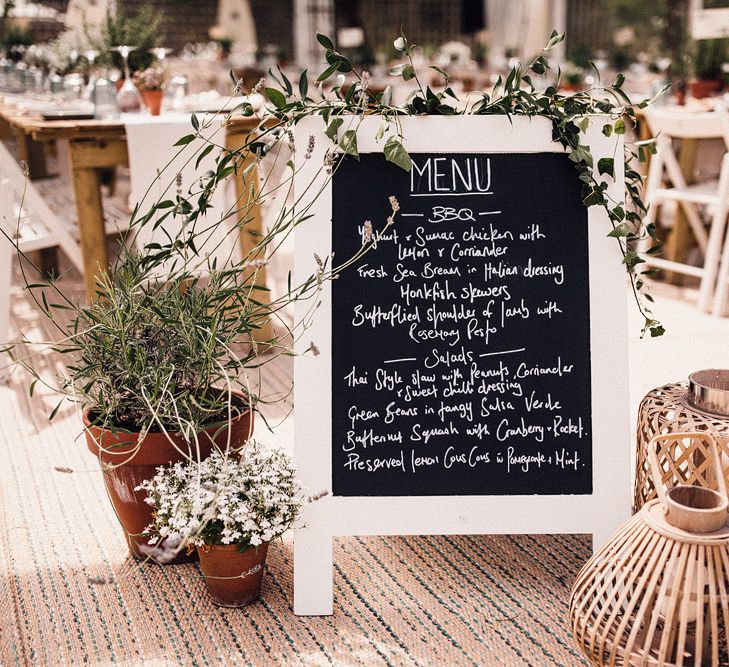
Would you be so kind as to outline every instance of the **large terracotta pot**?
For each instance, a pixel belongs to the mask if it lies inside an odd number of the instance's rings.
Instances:
[[[141,535],[152,519],[152,507],[145,502],[146,492],[134,490],[142,481],[150,479],[155,475],[157,467],[185,460],[184,452],[194,459],[198,457],[194,444],[187,443],[179,434],[148,433],[136,453],[134,451],[139,441],[139,433],[119,431],[115,432],[92,425],[88,409],[83,415],[87,447],[101,462],[106,488],[132,554],[141,559],[150,557],[139,548],[147,544],[148,538]],[[228,441],[228,428],[217,424],[205,430],[198,436],[201,460],[209,456],[214,445],[224,450]],[[253,432],[253,413],[247,410],[232,420],[230,427],[230,447],[235,448],[241,447]],[[195,561],[196,554],[187,555],[181,552],[170,564]],[[245,396],[238,394],[241,401],[245,403]]]
[[[152,116],[156,116],[160,115],[163,98],[163,90],[145,90],[141,92],[146,107]]]
[[[205,578],[209,593],[214,604],[224,607],[240,607],[245,606],[256,600],[260,595],[265,562],[268,548],[268,542],[256,547],[250,547],[241,553],[239,544],[197,547],[201,569]]]

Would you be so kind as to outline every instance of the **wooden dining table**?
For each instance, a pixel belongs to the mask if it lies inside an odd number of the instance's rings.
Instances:
[[[58,158],[67,159],[74,193],[87,299],[93,298],[97,288],[97,280],[101,270],[107,270],[109,263],[107,251],[102,192],[102,171],[130,165],[125,128],[123,121],[79,120],[45,120],[38,116],[19,113],[13,106],[0,104],[0,132],[14,134],[18,144],[20,158],[27,164],[28,176],[32,181],[51,177],[46,160],[49,144],[55,143],[57,147],[67,145],[67,155]],[[246,144],[260,123],[256,117],[232,116],[226,128],[226,148],[237,150]],[[239,220],[246,219],[240,238],[241,255],[245,258],[258,242],[263,225],[260,206],[239,212]],[[236,178],[236,195],[241,202],[248,193],[250,185],[259,183],[255,166],[245,178]],[[257,337],[263,340],[272,337],[271,323],[264,323]],[[256,269],[256,285],[266,285],[266,266]],[[239,174],[255,160],[254,154],[248,154],[241,162]]]

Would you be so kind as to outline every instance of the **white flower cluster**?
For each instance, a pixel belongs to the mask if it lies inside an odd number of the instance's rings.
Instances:
[[[147,491],[146,502],[154,508],[154,521],[144,533],[152,535],[151,544],[164,540],[198,546],[209,545],[240,544],[242,548],[269,542],[283,533],[294,523],[305,500],[293,460],[285,453],[277,450],[267,451],[256,442],[250,442],[239,457],[216,451],[202,462],[177,463],[167,467],[160,467],[155,477],[142,483],[137,489]]]

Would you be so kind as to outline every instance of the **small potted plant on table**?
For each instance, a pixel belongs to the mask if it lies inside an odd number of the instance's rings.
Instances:
[[[160,114],[163,97],[163,88],[167,78],[167,74],[164,68],[160,66],[153,66],[141,71],[136,72],[133,77],[134,83],[142,95],[145,104],[151,115],[156,116]]]
[[[142,483],[138,489],[147,491],[147,501],[153,509],[153,520],[146,532],[150,535],[150,544],[159,542],[197,549],[209,593],[214,603],[224,607],[240,607],[251,603],[259,597],[269,543],[284,533],[297,519],[304,500],[292,458],[278,450],[267,451],[251,440],[240,456],[217,451],[200,463],[177,464],[160,468],[153,478]],[[164,561],[166,548],[162,545],[155,556]]]
[[[729,42],[723,38],[713,40],[700,40],[696,43],[693,67],[695,78],[689,83],[692,97],[699,99],[708,97],[721,92],[723,85],[723,64],[729,60]]]

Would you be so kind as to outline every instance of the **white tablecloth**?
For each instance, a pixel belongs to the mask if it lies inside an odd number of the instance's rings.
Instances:
[[[131,185],[131,204],[140,203],[140,212],[143,216],[159,199],[176,199],[176,174],[182,174],[182,192],[185,197],[193,182],[208,170],[215,170],[216,148],[195,167],[197,156],[207,143],[202,139],[198,139],[182,148],[173,146],[181,137],[194,132],[189,115],[169,113],[157,117],[135,114],[124,114],[122,118],[126,129]],[[235,217],[220,224],[221,217],[234,204],[235,198],[232,179],[227,179],[224,186],[216,189],[212,195],[207,213],[198,220],[195,228],[199,231],[215,226],[195,242],[198,250],[216,258],[218,267],[231,258],[236,261],[240,258]],[[183,221],[182,216],[169,216],[161,225],[164,229],[153,230],[150,224],[139,231],[135,242],[139,248],[153,241],[164,243],[168,240],[165,232],[173,237],[181,228]],[[219,115],[203,133],[220,145],[225,144],[225,129],[219,124],[223,117]],[[196,205],[197,196],[192,196],[192,205]],[[201,126],[204,118],[212,118],[200,114]],[[192,191],[200,191],[196,184]],[[170,209],[163,209],[159,215]]]

